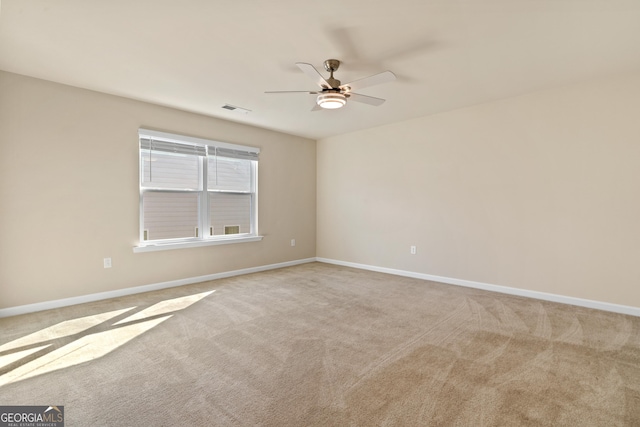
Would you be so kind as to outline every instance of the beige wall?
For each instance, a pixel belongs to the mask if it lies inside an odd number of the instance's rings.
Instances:
[[[246,268],[307,258],[315,256],[315,211],[316,149],[314,141],[154,105],[7,73],[0,71],[0,308],[4,308]],[[259,147],[261,151],[259,170],[259,232],[266,237],[259,242],[134,254],[132,249],[138,238],[138,145],[137,132],[139,127]],[[112,257],[112,269],[103,269],[103,257]],[[296,238],[297,246],[290,247],[291,238]]]
[[[640,307],[640,74],[542,92],[318,141],[317,187],[318,199],[317,256],[345,261]],[[409,255],[410,245],[417,245],[418,255]]]

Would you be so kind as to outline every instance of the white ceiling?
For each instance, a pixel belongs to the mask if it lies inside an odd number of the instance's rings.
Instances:
[[[317,139],[599,77],[640,71],[640,0],[397,0],[392,2],[364,0],[327,0],[320,2],[288,0],[0,0],[0,69],[12,72]],[[322,62],[331,57],[344,62],[335,76],[344,83],[389,69],[399,77],[395,82],[363,89],[359,93],[388,99],[380,108],[352,102],[341,110],[311,112],[315,97],[305,94],[263,94],[268,90],[316,90],[315,84],[293,64],[297,62],[310,62],[323,72]],[[226,103],[252,110],[246,115],[220,108]]]

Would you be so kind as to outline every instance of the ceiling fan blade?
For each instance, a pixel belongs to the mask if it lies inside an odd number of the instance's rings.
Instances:
[[[331,89],[331,85],[326,81],[313,65],[306,63],[296,63],[297,66],[309,77],[319,86],[323,88]]]
[[[390,82],[396,80],[396,77],[394,73],[390,71],[385,71],[380,73],[344,84],[339,88],[347,92],[351,92],[353,90],[359,90],[363,88],[384,83]]]
[[[315,94],[319,94],[319,92],[311,91],[265,91],[264,93],[270,94],[281,93],[298,93]]]
[[[363,103],[374,106],[378,106],[382,105],[385,101],[384,99],[368,96],[354,93],[349,93],[348,96],[348,100],[350,101],[354,101]]]

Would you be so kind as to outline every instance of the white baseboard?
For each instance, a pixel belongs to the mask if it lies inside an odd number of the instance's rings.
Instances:
[[[547,293],[459,279],[369,265],[316,257],[242,269],[146,285],[50,301],[0,309],[0,318],[24,314],[101,300],[185,285],[287,267],[316,261],[331,264],[408,277],[508,294],[590,308],[640,317],[640,308]]]
[[[59,308],[67,306],[74,305],[101,300],[157,290],[219,279],[287,267],[316,261],[315,258],[304,259],[242,269],[170,281],[104,292],[31,304],[0,309],[0,318]]]
[[[572,297],[548,293],[490,284],[460,279],[438,276],[427,274],[367,265],[318,257],[316,260],[320,262],[350,267],[395,275],[415,278],[449,284],[514,295],[549,301],[571,305],[630,315],[640,317],[640,308]]]

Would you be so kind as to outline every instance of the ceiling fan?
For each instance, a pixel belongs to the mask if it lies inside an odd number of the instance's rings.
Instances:
[[[386,71],[345,84],[341,84],[340,80],[335,79],[333,73],[340,67],[340,61],[335,59],[329,59],[324,62],[324,69],[330,73],[329,78],[325,79],[317,70],[313,65],[306,63],[296,63],[297,66],[321,88],[319,91],[268,91],[264,93],[304,93],[317,95],[316,104],[312,110],[325,109],[335,109],[343,107],[349,100],[360,102],[374,106],[378,106],[386,101],[383,99],[355,93],[352,90],[359,90],[366,87],[393,81],[397,78],[391,71]]]

